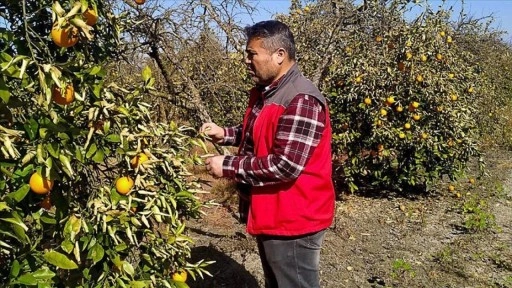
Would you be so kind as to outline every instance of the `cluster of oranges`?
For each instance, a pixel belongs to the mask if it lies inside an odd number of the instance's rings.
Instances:
[[[31,176],[29,180],[29,186],[32,192],[41,195],[47,195],[41,203],[41,206],[46,209],[49,209],[51,206],[50,202],[49,193],[52,189],[54,185],[54,180],[49,178],[45,175],[42,175],[38,172],[34,172]],[[115,184],[116,190],[119,194],[125,195],[129,194],[135,184],[132,178],[128,176],[122,176],[117,179]],[[141,152],[130,160],[131,168],[135,169],[145,162],[149,160],[149,158],[146,154]]]

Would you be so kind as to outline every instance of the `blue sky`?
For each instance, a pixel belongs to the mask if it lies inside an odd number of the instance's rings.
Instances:
[[[504,37],[506,41],[512,43],[512,0],[466,0],[463,5],[466,14],[474,16],[476,18],[480,18],[484,16],[493,15],[495,19],[494,27],[508,32],[508,34]],[[255,22],[263,20],[271,19],[275,13],[287,13],[291,1],[287,0],[254,0],[250,2],[256,5],[258,10],[255,15],[253,15]],[[462,6],[462,0],[446,0],[443,7],[447,8],[453,6],[455,11],[453,16],[457,16]],[[440,0],[428,0],[428,2],[433,7],[437,7],[444,2]]]

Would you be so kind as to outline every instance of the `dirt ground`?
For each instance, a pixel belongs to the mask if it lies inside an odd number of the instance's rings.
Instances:
[[[354,287],[500,287],[512,288],[512,172],[511,153],[501,151],[490,153],[486,157],[488,176],[478,178],[473,185],[465,178],[454,184],[457,190],[448,193],[447,183],[440,185],[438,193],[424,197],[408,198],[390,194],[366,195],[342,193],[338,202],[335,222],[327,232],[321,255],[321,286],[327,288]],[[187,282],[192,288],[251,288],[264,287],[261,267],[254,239],[245,232],[245,227],[235,219],[229,203],[235,203],[212,188],[212,193],[204,195],[209,199],[221,199],[227,204],[205,209],[206,215],[203,219],[190,222],[190,235],[195,240],[191,262],[201,259],[217,261],[207,269],[214,276]]]

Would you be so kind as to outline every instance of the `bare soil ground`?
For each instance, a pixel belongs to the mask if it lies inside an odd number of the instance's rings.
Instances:
[[[486,156],[487,168],[490,176],[478,178],[475,184],[470,184],[466,179],[454,184],[457,190],[448,193],[447,182],[439,186],[439,192],[431,195],[409,198],[382,192],[377,195],[351,194],[340,192],[340,199],[337,203],[336,221],[327,232],[321,256],[321,286],[326,288],[357,287],[489,287],[512,288],[512,171],[511,152],[495,151]],[[227,185],[211,179],[211,194],[205,194],[205,200],[214,199],[223,201],[225,205],[205,209],[206,215],[203,219],[190,222],[190,235],[195,239],[192,261],[202,259],[217,261],[208,268],[213,277],[188,282],[191,287],[202,288],[251,288],[264,287],[262,272],[254,239],[245,232],[245,227],[233,217],[234,197],[227,197],[222,191]]]

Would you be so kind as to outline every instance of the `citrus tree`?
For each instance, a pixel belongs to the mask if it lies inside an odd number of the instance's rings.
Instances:
[[[4,26],[0,28],[0,113],[2,117],[0,124],[0,252],[0,282],[15,287],[187,287],[186,276],[203,276],[207,262],[189,263],[191,238],[187,237],[186,220],[192,217],[200,217],[202,204],[196,194],[200,192],[200,186],[187,170],[188,165],[201,162],[201,158],[189,152],[194,147],[205,148],[193,129],[173,122],[159,123],[151,121],[152,107],[142,98],[153,90],[154,80],[150,68],[141,69],[139,80],[129,87],[113,82],[106,82],[105,64],[119,56],[120,24],[129,20],[116,13],[107,2],[90,0],[74,1],[2,1],[0,8]],[[141,5],[145,2],[136,0],[132,5]]]
[[[352,191],[364,186],[409,191],[413,188],[423,191],[446,175],[452,179],[463,175],[469,160],[480,155],[478,151],[478,133],[474,116],[478,111],[476,99],[488,92],[481,68],[473,55],[458,45],[456,36],[449,21],[450,10],[432,10],[428,3],[412,4],[408,1],[395,0],[391,1],[367,1],[357,4],[351,1],[308,1],[305,6],[301,1],[293,1],[291,14],[279,16],[294,29],[302,62],[306,64],[303,69],[319,86],[329,99],[333,129],[333,146],[336,159],[342,164],[336,171],[342,176]],[[405,13],[413,8],[422,12],[416,13],[414,19],[406,21]]]

